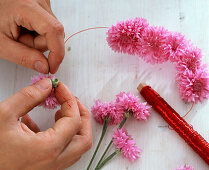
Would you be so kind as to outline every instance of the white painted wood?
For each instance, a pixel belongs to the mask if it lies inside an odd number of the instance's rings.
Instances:
[[[93,105],[93,101],[100,98],[104,101],[108,101],[114,98],[115,95],[121,91],[129,91],[138,95],[136,88],[139,83],[144,81],[151,85],[158,92],[183,116],[191,106],[183,103],[180,99],[174,78],[175,74],[175,70],[172,64],[168,63],[154,66],[146,63],[137,57],[119,54],[114,53],[108,46],[106,42],[106,29],[92,30],[78,35],[74,37],[67,43],[66,48],[70,46],[72,51],[66,51],[66,56],[56,76],[66,84],[72,91],[89,109]],[[151,24],[164,26],[172,31],[179,31],[186,35],[194,44],[203,49],[204,57],[204,62],[209,62],[209,23],[208,19],[209,15],[209,1],[205,0],[132,0],[61,0],[57,1],[52,1],[52,8],[56,16],[63,24],[65,28],[66,37],[78,31],[89,27],[102,26],[110,26],[118,21],[136,17],[146,17]],[[147,122],[138,122],[134,120],[129,120],[125,126],[131,135],[135,138],[137,143],[143,150],[142,157],[134,163],[131,163],[118,156],[103,168],[105,170],[166,170],[170,170],[184,164],[190,164],[197,170],[205,170],[209,169],[207,165],[200,158],[175,132],[166,128],[158,128],[162,125],[167,125],[164,121],[156,112],[152,111],[152,115]],[[0,60],[0,72],[1,86],[0,100],[3,100],[25,86],[29,84],[31,76],[38,73],[4,61]],[[209,117],[208,113],[209,107],[208,100],[202,104],[196,105],[186,119],[193,127],[209,141]],[[92,155],[98,141],[102,127],[92,119],[93,137],[93,148],[83,156],[80,161],[74,165],[69,169],[76,170],[81,170],[85,169]],[[32,118],[35,120],[42,130],[52,126],[55,111],[45,110],[42,108],[36,108],[31,113]],[[104,149],[109,142],[113,127],[110,127],[104,141],[98,156],[101,155]],[[94,166],[99,157],[97,158],[93,165]]]

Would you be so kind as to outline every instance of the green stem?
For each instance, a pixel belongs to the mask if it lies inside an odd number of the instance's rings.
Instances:
[[[103,159],[109,149],[113,142],[112,140],[111,140],[104,152],[96,166],[96,168],[99,166]]]
[[[96,168],[99,167],[99,166],[102,161],[104,157],[108,151],[113,142],[112,140],[111,140],[108,145],[100,159],[96,166]],[[121,122],[118,128],[121,129],[125,123],[127,119],[128,117],[129,119],[129,114],[130,113],[126,112],[125,117]]]
[[[119,126],[119,129],[121,129],[125,123],[128,117],[125,116],[125,117],[122,121]]]
[[[114,152],[103,161],[99,166],[95,168],[95,170],[99,170],[100,169],[109,161],[117,154],[121,151],[116,151]]]
[[[106,118],[103,126],[103,128],[102,133],[100,137],[100,139],[95,150],[93,155],[87,168],[87,170],[89,170],[91,165],[92,164],[98,150],[100,146],[104,136],[107,129],[108,124],[109,120],[107,119]]]

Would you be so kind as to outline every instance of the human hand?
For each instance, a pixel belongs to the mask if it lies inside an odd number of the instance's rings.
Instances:
[[[57,71],[63,59],[65,53],[64,46],[64,29],[62,25],[56,18],[52,12],[50,5],[50,0],[1,0],[0,3],[0,58],[8,60],[21,65],[25,67],[33,69],[41,73],[47,73],[50,71],[53,75]],[[42,52],[47,50],[51,51],[47,59]]]
[[[60,81],[56,90],[63,94],[64,98],[55,92],[57,99],[61,106],[61,108],[55,115],[55,119],[56,121],[54,127],[42,132],[40,132],[39,128],[27,114],[31,110],[45,100],[50,93],[52,88],[52,86],[49,80],[45,79],[38,82],[35,85],[27,87],[6,100],[0,103],[0,169],[9,170],[24,169],[37,170],[55,170],[67,168],[80,159],[81,155],[91,147],[91,140],[92,136],[91,131],[91,126],[89,113],[85,106],[81,104],[65,86]],[[22,122],[17,121],[22,116]]]

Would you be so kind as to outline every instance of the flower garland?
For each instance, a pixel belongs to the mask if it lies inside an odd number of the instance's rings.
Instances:
[[[202,55],[200,48],[195,47],[180,33],[174,32],[170,32],[163,27],[151,26],[148,23],[146,19],[140,18],[139,17],[134,19],[130,19],[126,21],[121,21],[109,28],[107,35],[107,41],[110,47],[116,52],[139,56],[148,63],[157,64],[169,61],[175,64],[177,72],[176,74],[176,78],[178,85],[180,95],[183,101],[188,102],[195,102],[193,103],[201,102],[209,97],[209,74],[206,65],[201,63]]]

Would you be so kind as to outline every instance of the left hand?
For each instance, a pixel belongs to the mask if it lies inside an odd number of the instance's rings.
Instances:
[[[51,72],[52,74],[56,73],[63,59],[65,54],[64,43],[64,28],[63,26],[54,15],[51,9],[50,0],[0,0],[0,58],[4,59],[45,74]],[[46,49],[50,51],[48,58],[45,57],[43,53]]]

